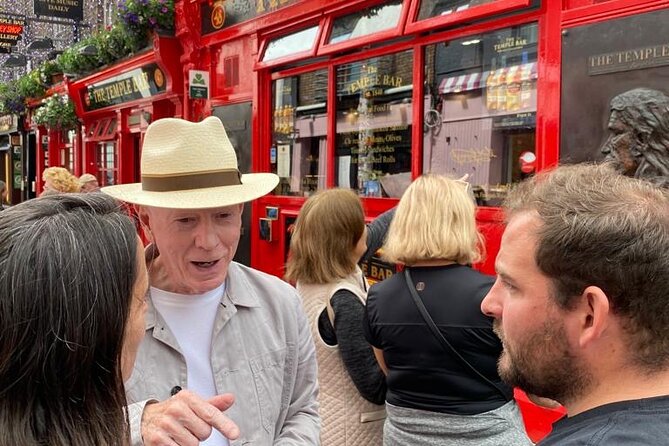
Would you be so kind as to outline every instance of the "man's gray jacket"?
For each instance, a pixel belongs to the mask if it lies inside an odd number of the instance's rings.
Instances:
[[[240,439],[231,442],[231,446],[308,445],[319,445],[320,421],[317,411],[317,366],[315,352],[308,324],[295,288],[277,278],[233,262],[229,265],[224,294],[219,305],[212,337],[211,362],[217,393],[234,393],[236,402],[226,413],[240,428]],[[140,346],[132,376],[126,384],[133,445],[141,445],[140,424],[142,411],[148,400],[166,400],[175,386],[187,388],[187,376],[186,363],[176,340],[168,327],[149,299],[145,336]]]

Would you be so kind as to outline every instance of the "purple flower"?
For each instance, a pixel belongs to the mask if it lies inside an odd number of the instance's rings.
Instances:
[[[161,8],[161,12],[163,13],[167,13],[168,12],[168,8],[164,6]]]
[[[153,26],[155,26],[157,22],[158,21],[154,18],[153,17],[149,18],[149,23]]]

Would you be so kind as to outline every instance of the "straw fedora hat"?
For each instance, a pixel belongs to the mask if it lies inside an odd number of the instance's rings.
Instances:
[[[265,195],[274,189],[279,181],[278,175],[270,173],[259,173],[240,175],[235,151],[220,120],[215,117],[209,117],[199,123],[195,123],[180,119],[167,118],[154,121],[147,129],[143,143],[141,161],[141,183],[127,184],[103,187],[101,191],[125,202],[155,207],[177,209],[199,209],[221,207],[247,202]]]

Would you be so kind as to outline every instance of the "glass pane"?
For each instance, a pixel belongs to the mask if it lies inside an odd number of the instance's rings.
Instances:
[[[334,21],[333,28],[328,43],[332,44],[390,29],[397,27],[401,13],[402,5],[402,0],[393,0],[380,5],[374,6],[352,14],[338,18]]]
[[[318,31],[318,25],[307,29],[271,40],[268,45],[264,55],[262,61],[269,61],[290,55],[310,50],[314,46]]]
[[[106,135],[109,136],[113,135],[116,132],[117,122],[116,118],[113,118],[107,128],[107,130]]]
[[[336,127],[337,131],[335,167],[335,181],[338,186],[357,190],[360,195],[378,197],[399,197],[411,181],[412,70],[413,58],[412,50],[342,65],[336,67],[337,81]]]
[[[326,69],[280,79],[272,83],[273,95],[272,111],[273,121],[273,144],[271,148],[270,159],[272,171],[280,177],[280,182],[275,193],[286,195],[308,196],[325,187],[326,182],[327,136],[327,97],[328,75]]]
[[[98,170],[104,169],[105,163],[105,143],[99,143],[97,146],[97,164]]]
[[[460,12],[476,6],[492,3],[504,0],[423,0],[421,3],[418,16],[418,20],[422,20],[433,17],[451,14],[456,12]]]
[[[104,132],[109,121],[108,119],[104,119],[106,120],[101,120],[101,121],[98,125],[97,129],[96,130],[96,137],[100,137],[103,136]]]
[[[505,196],[510,184],[519,181],[533,171],[535,156],[537,49],[538,28],[535,23],[501,30],[490,33],[432,45],[425,48],[426,75],[423,170],[441,173],[456,177],[468,174],[479,205],[499,205]]]

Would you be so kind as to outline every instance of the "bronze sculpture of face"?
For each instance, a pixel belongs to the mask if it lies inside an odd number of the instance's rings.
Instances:
[[[669,96],[660,91],[643,88],[637,88],[622,93],[614,97],[611,101],[611,112],[608,124],[609,136],[601,148],[601,152],[605,155],[605,160],[611,162],[622,174],[633,177],[648,180],[662,187],[669,187]]]
[[[605,155],[605,161],[611,162],[618,171],[628,176],[634,176],[639,164],[638,160],[640,153],[633,128],[623,121],[621,114],[618,110],[612,110],[608,124],[609,136],[600,151]]]

